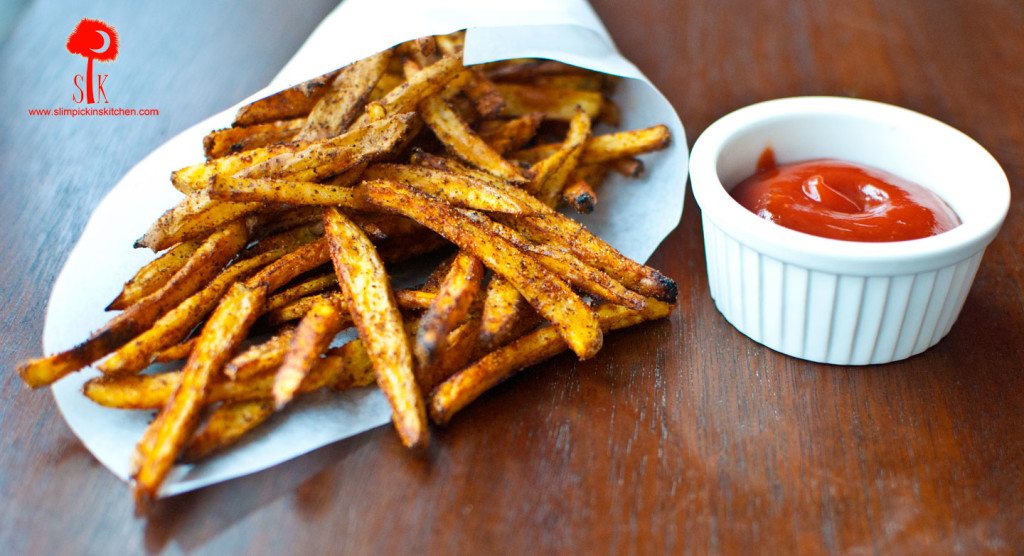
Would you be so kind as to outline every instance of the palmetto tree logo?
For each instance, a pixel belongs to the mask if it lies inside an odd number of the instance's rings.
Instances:
[[[93,66],[94,60],[109,62],[116,59],[119,48],[118,35],[112,26],[102,21],[83,18],[78,24],[68,38],[66,48],[70,53],[82,56],[87,59],[87,71],[85,79],[86,93],[85,93],[87,104],[95,104]],[[105,92],[101,90],[105,76],[100,76],[99,87],[105,99]]]

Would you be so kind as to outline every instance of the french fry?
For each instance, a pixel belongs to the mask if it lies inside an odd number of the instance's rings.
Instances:
[[[421,447],[427,445],[429,434],[422,397],[415,379],[412,356],[399,312],[383,264],[375,249],[359,228],[334,208],[326,208],[324,212],[326,236],[330,244],[331,257],[342,289],[348,297],[349,308],[377,376],[378,384],[387,397],[392,408],[394,423],[404,445],[408,447]]]
[[[525,183],[526,179],[520,170],[487,145],[485,141],[475,134],[463,120],[456,114],[442,97],[434,96],[424,100],[420,107],[420,113],[426,123],[442,143],[455,154],[469,163],[508,181],[515,183]]]
[[[323,234],[322,219],[320,214],[323,210],[318,206],[302,206],[285,210],[276,214],[271,218],[260,218],[253,228],[253,237],[260,242],[252,249],[260,249],[271,236],[279,236],[286,238],[296,235],[321,237]]]
[[[329,92],[324,95],[311,110],[304,126],[297,138],[301,140],[314,140],[334,137],[342,133],[353,122],[380,78],[386,71],[392,52],[387,50],[354,62],[342,69],[334,79]]]
[[[444,346],[436,360],[430,366],[417,368],[417,376],[422,390],[428,392],[446,379],[454,372],[462,368],[473,360],[478,350],[479,345],[477,341],[480,322],[479,314],[472,314],[461,324],[450,332],[444,340]]]
[[[425,225],[483,261],[487,267],[509,280],[541,315],[552,322],[581,359],[592,357],[601,347],[601,333],[595,317],[589,308],[564,282],[506,240],[490,232],[481,224],[469,216],[422,192],[395,182],[373,181],[366,182],[368,198],[383,208],[401,213]]]
[[[444,280],[439,287],[437,296],[422,316],[414,345],[414,353],[421,368],[427,368],[433,365],[438,352],[449,333],[468,313],[479,291],[484,273],[484,268],[479,259],[465,252],[460,252],[453,262]]]
[[[467,167],[454,160],[420,153],[413,160],[424,165],[460,173],[482,181],[487,181],[493,187],[504,192],[512,198],[537,211],[537,215],[507,220],[504,224],[537,237],[539,242],[568,249],[582,261],[606,273],[635,292],[665,301],[674,301],[678,290],[675,282],[654,269],[631,260],[597,237],[579,223],[554,211],[526,192],[495,179],[486,173]]]
[[[462,90],[468,99],[472,102],[475,109],[481,117],[492,117],[497,115],[502,111],[505,101],[496,87],[478,68],[468,69],[468,78]]]
[[[189,355],[194,347],[196,340],[194,337],[159,351],[154,358],[153,362],[168,362],[186,359]]]
[[[196,462],[216,452],[235,444],[242,436],[267,420],[274,412],[273,404],[265,400],[253,400],[249,401],[227,402],[215,409],[188,442],[181,459],[186,462]]]
[[[209,190],[209,196],[215,199],[232,202],[283,203],[295,205],[312,205],[337,206],[359,210],[366,210],[372,207],[362,197],[358,188],[283,179],[258,179],[236,178],[217,176]]]
[[[497,153],[504,154],[521,148],[532,140],[536,133],[538,128],[544,117],[543,113],[533,112],[508,120],[489,120],[482,124],[479,133],[481,138]]]
[[[18,371],[24,382],[33,388],[48,385],[68,374],[83,368],[119,347],[147,329],[162,315],[208,283],[244,245],[247,237],[244,225],[236,221],[223,230],[211,235],[179,270],[158,290],[140,300],[118,315],[82,343],[64,352],[26,362],[19,366]]]
[[[515,117],[534,112],[542,112],[546,119],[568,121],[574,117],[578,106],[593,120],[599,116],[603,101],[602,95],[595,92],[507,83],[499,83],[495,86],[506,101],[502,114],[509,117]]]
[[[584,180],[574,180],[562,192],[562,198],[565,203],[577,212],[581,214],[589,214],[593,212],[597,202],[597,196],[594,190],[588,182]]]
[[[156,421],[149,426],[140,443],[136,469],[133,475],[135,496],[138,507],[145,507],[156,495],[176,459],[194,430],[201,409],[205,402],[207,389],[213,376],[218,372],[247,333],[258,312],[260,305],[266,294],[266,289],[262,287],[251,288],[241,283],[236,283],[229,290],[207,322],[182,372],[181,382]]]
[[[566,349],[565,341],[550,326],[544,326],[504,347],[492,352],[470,366],[454,374],[434,390],[430,397],[430,408],[432,420],[438,424],[446,424],[453,415],[477,398],[484,392],[521,369],[531,366],[560,353]],[[651,298],[642,312],[635,311],[615,305],[603,305],[596,310],[603,331],[609,331],[634,325],[643,321],[667,317],[673,306]]]
[[[263,287],[268,292],[274,292],[301,274],[328,262],[329,258],[328,242],[325,237],[302,246],[265,267],[260,272],[246,280],[246,284],[251,288]]]
[[[511,214],[524,214],[534,212],[526,209],[521,203],[509,199],[506,195],[496,191],[486,183],[457,174],[422,166],[395,164],[377,164],[369,166],[362,177],[367,180],[386,180],[397,181],[413,186],[430,194],[442,198],[449,203],[461,207],[490,212],[499,212]]]
[[[194,252],[198,249],[202,242],[197,240],[178,244],[157,258],[140,268],[132,278],[125,283],[119,295],[107,306],[106,310],[122,310],[149,294],[157,290],[176,272],[185,265]]]
[[[671,135],[667,127],[663,125],[658,125],[647,128],[593,136],[587,142],[580,159],[580,164],[596,164],[634,156],[663,149],[670,143]],[[510,153],[508,157],[526,162],[535,163],[549,156],[559,148],[561,144],[546,144]]]
[[[203,191],[190,194],[176,206],[165,212],[135,244],[135,247],[147,247],[155,251],[160,251],[181,242],[205,235],[231,222],[261,209],[262,203],[231,203],[212,199],[207,192]]]
[[[233,175],[244,178],[285,178],[295,181],[319,181],[337,174],[392,150],[411,132],[415,114],[410,112],[391,115],[352,129],[342,135],[311,143],[303,149],[283,153],[248,167]]]
[[[182,370],[158,374],[104,376],[88,380],[83,387],[83,394],[97,404],[108,408],[143,410],[159,409],[165,406],[182,382]],[[331,387],[337,390],[366,386],[374,383],[375,376],[362,343],[357,339],[330,350],[316,364],[299,389],[304,393],[327,387]],[[271,400],[274,375],[264,373],[234,380],[222,380],[211,382],[205,403],[210,404],[234,401]]]
[[[634,178],[640,177],[644,171],[644,165],[642,161],[633,157],[626,157],[616,159],[607,163],[605,163],[617,172],[627,177]]]
[[[386,116],[414,111],[419,103],[425,98],[438,92],[446,85],[449,80],[462,70],[461,57],[447,56],[437,62],[428,66],[388,93],[378,101],[369,103],[365,111],[352,127],[355,128]]]
[[[284,306],[265,313],[260,320],[261,324],[269,326],[276,326],[302,318],[315,304],[330,294],[314,294],[294,301]],[[403,310],[414,311],[426,309],[435,297],[437,293],[415,290],[396,290],[395,295],[399,308]]]
[[[288,346],[295,334],[295,328],[287,327],[278,332],[265,341],[251,346],[232,358],[225,366],[224,373],[231,380],[245,379],[279,367],[283,359]]]
[[[335,70],[253,102],[240,108],[235,118],[235,125],[242,126],[298,117],[307,115],[323,95],[328,92],[330,84],[340,70]]]
[[[205,154],[208,160],[242,152],[256,148],[290,141],[306,124],[306,119],[302,118],[275,121],[247,126],[231,127],[214,131],[205,136],[203,142]]]
[[[489,283],[484,298],[481,323],[479,333],[479,343],[482,348],[487,350],[498,347],[506,341],[518,322],[532,310],[529,305],[512,283],[499,275],[494,275]]]
[[[272,295],[268,299],[264,306],[264,311],[272,311],[278,308],[288,305],[297,300],[303,297],[337,287],[337,279],[333,272],[314,277]]]
[[[216,158],[207,162],[185,167],[173,172],[171,178],[172,185],[183,194],[187,195],[207,190],[216,175],[233,175],[249,167],[283,154],[290,153],[306,148],[309,144],[305,142],[291,142],[282,144],[274,144]]]
[[[409,241],[404,238],[382,242],[379,247],[379,255],[386,263],[396,263],[415,258],[430,253],[434,253],[452,247],[451,243],[442,237],[431,232],[425,234],[414,242]]]
[[[98,367],[104,374],[129,373],[139,372],[154,361],[158,352],[179,342],[213,309],[226,290],[235,282],[253,273],[265,265],[287,253],[287,249],[282,247],[238,262],[224,270],[204,288],[162,316],[152,327],[122,346],[101,363]]]
[[[590,117],[582,110],[577,110],[569,125],[569,130],[564,143],[555,153],[535,164],[532,168],[534,176],[527,186],[528,190],[548,206],[555,207],[559,201],[561,192],[571,172],[575,169],[578,162],[583,148],[590,135],[591,125]]]
[[[287,348],[281,365],[276,374],[273,389],[273,397],[276,408],[280,409],[293,399],[301,384],[308,374],[319,357],[329,346],[334,337],[349,321],[344,300],[341,295],[337,294],[317,303],[302,319],[296,328],[292,339]]]

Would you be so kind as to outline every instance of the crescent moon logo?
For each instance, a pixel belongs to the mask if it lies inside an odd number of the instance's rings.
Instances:
[[[93,52],[100,54],[105,53],[109,47],[111,42],[109,34],[105,31],[101,30],[95,30],[103,39],[103,43],[101,47],[97,49],[89,49]]]

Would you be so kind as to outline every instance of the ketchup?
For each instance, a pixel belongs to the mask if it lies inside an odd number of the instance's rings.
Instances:
[[[755,173],[734,188],[730,193],[741,205],[760,217],[787,228],[826,238],[864,242],[887,242],[917,239],[936,235],[958,226],[961,222],[953,210],[938,196],[919,185],[881,170],[833,159],[819,159],[777,166],[773,151],[769,148],[762,153]]]

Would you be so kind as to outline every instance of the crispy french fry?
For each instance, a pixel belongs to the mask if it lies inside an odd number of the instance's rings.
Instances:
[[[476,257],[465,252],[460,252],[453,262],[443,282],[441,283],[436,297],[421,318],[414,346],[414,353],[421,368],[427,368],[433,365],[436,357],[448,334],[468,313],[479,291],[484,273],[483,265]]]
[[[162,408],[182,383],[182,370],[158,374],[105,376],[91,379],[83,386],[83,393],[91,400],[99,405],[112,408],[141,410]],[[374,383],[375,376],[362,343],[357,339],[330,350],[316,364],[299,389],[304,393],[330,386],[337,390],[366,386]],[[204,403],[210,404],[232,401],[271,400],[274,375],[263,373],[236,380],[226,380],[214,381],[210,386]]]
[[[532,140],[536,133],[538,128],[544,117],[543,113],[533,112],[508,120],[491,120],[484,122],[480,129],[480,137],[497,153],[504,154],[521,148]]]
[[[232,358],[225,366],[224,374],[232,380],[246,379],[279,367],[289,344],[294,336],[295,328],[287,327],[275,334],[265,341],[251,346]]]
[[[233,221],[259,210],[263,206],[259,203],[233,203],[213,200],[206,191],[190,194],[177,205],[164,213],[136,243],[134,247],[147,247],[155,251],[163,250],[180,242],[203,236]]]
[[[129,281],[125,283],[120,293],[108,306],[105,310],[122,310],[149,294],[157,290],[176,272],[185,264],[202,243],[200,240],[179,243],[149,263],[143,266]]]
[[[463,88],[463,93],[469,98],[478,114],[482,117],[492,117],[498,115],[504,107],[504,99],[493,83],[477,68],[468,69],[469,76]]]
[[[504,380],[519,370],[534,365],[567,349],[564,341],[550,326],[544,326],[504,347],[492,352],[470,366],[456,373],[436,388],[430,396],[430,415],[436,424],[445,424],[455,414],[490,388]],[[640,312],[613,305],[600,306],[597,311],[602,330],[609,331],[634,325],[640,322],[667,317],[673,305],[650,299],[644,311]]]
[[[246,335],[266,294],[265,287],[252,288],[237,282],[230,289],[203,328],[196,345],[183,370],[181,382],[155,422],[148,427],[138,450],[137,468],[133,474],[135,498],[138,506],[144,507],[154,498],[176,459],[195,428],[199,412],[204,404],[211,379],[220,369]]]
[[[320,238],[299,248],[269,264],[258,273],[247,280],[246,284],[251,288],[261,286],[268,292],[274,292],[301,274],[328,262],[329,258],[328,241],[324,238]]]
[[[546,119],[569,121],[574,117],[578,106],[592,119],[599,117],[603,101],[602,95],[595,92],[507,83],[499,83],[495,86],[505,100],[503,115],[511,117],[521,116],[533,112],[542,112]]]
[[[499,275],[494,275],[489,283],[484,298],[481,323],[479,333],[479,344],[484,349],[492,349],[501,345],[508,339],[511,332],[522,318],[531,311],[530,306],[511,282]]]
[[[239,202],[282,203],[297,205],[313,205],[336,206],[360,210],[367,210],[373,208],[362,197],[358,188],[285,179],[260,179],[234,178],[217,176],[209,190],[210,197],[223,201]]]
[[[437,294],[436,293],[447,276],[452,264],[458,256],[457,252],[441,261],[428,276],[420,290]]]
[[[294,119],[282,120],[247,126],[225,128],[211,132],[203,140],[204,150],[208,160],[257,148],[289,141],[306,125],[306,118],[295,118]]]
[[[253,237],[260,242],[252,249],[260,249],[270,237],[280,236],[286,238],[296,235],[306,236],[311,235],[318,237],[323,235],[322,219],[320,215],[322,211],[319,206],[303,206],[286,210],[277,214],[272,218],[260,219],[253,228]],[[288,241],[283,239],[279,241]]]
[[[537,237],[539,242],[568,249],[582,261],[606,273],[635,292],[665,301],[674,301],[678,290],[675,282],[654,269],[631,260],[597,237],[579,223],[554,211],[526,192],[495,179],[486,173],[468,167],[454,160],[420,153],[413,160],[425,165],[465,174],[488,183],[493,187],[504,192],[512,198],[537,211],[537,215],[507,220],[504,224]]]
[[[568,133],[565,142],[555,153],[539,162],[533,166],[534,176],[527,186],[528,190],[550,207],[556,206],[569,175],[576,167],[585,144],[590,135],[591,125],[590,117],[583,110],[578,110],[570,122]]]
[[[324,212],[326,236],[331,246],[331,255],[342,289],[348,297],[349,308],[376,373],[379,386],[388,399],[393,411],[393,420],[404,445],[411,447],[426,446],[429,436],[422,396],[415,379],[412,355],[393,293],[382,262],[373,246],[359,228],[334,208],[326,208]]]
[[[310,112],[320,98],[328,92],[330,84],[340,70],[335,70],[253,102],[240,108],[235,118],[235,125],[242,126],[304,116]]]
[[[671,135],[667,127],[663,125],[658,125],[647,128],[593,136],[587,142],[580,159],[580,164],[594,164],[608,162],[618,159],[631,157],[650,152],[663,149],[670,143]],[[559,148],[561,144],[546,144],[510,153],[509,157],[518,160],[534,163],[550,155]]]
[[[322,353],[326,351],[334,337],[348,321],[344,300],[340,293],[319,302],[305,315],[296,328],[292,339],[287,348],[281,365],[276,374],[273,389],[273,397],[276,408],[280,409],[293,399],[302,383]]]
[[[562,192],[562,200],[577,212],[583,214],[590,214],[595,208],[597,201],[597,196],[594,190],[588,182],[584,180],[574,180]]]
[[[474,133],[469,127],[451,108],[443,98],[435,96],[426,99],[421,103],[420,113],[426,123],[442,143],[455,154],[469,163],[508,181],[516,183],[525,183],[526,179],[521,171],[514,165],[488,146],[486,142]]]
[[[270,326],[276,326],[302,318],[315,304],[329,294],[314,294],[294,301],[284,306],[265,313],[261,318],[261,323]],[[396,290],[395,295],[399,308],[408,311],[424,310],[428,307],[437,293],[432,292],[413,290]]]
[[[564,282],[506,240],[492,233],[476,219],[484,216],[471,217],[422,192],[395,182],[373,181],[367,183],[369,199],[387,209],[399,212],[425,225],[483,261],[487,267],[509,280],[541,315],[552,322],[581,359],[592,357],[601,347],[601,332],[592,311]]]
[[[386,50],[355,62],[342,69],[334,79],[329,92],[324,95],[311,110],[304,126],[297,138],[305,140],[313,140],[335,137],[343,132],[359,114],[366,100],[387,68],[391,55],[391,50]]]
[[[457,174],[423,166],[395,164],[377,164],[369,166],[362,177],[367,180],[379,179],[402,182],[439,197],[454,205],[489,212],[499,212],[511,214],[523,214],[533,212],[525,210],[521,203],[510,200],[506,195],[495,191],[486,183]]]
[[[136,372],[140,371],[154,361],[159,350],[172,346],[183,339],[215,306],[226,290],[235,282],[244,278],[287,253],[287,249],[283,247],[241,261],[227,268],[205,287],[162,316],[152,327],[122,346],[97,367],[105,374]]]
[[[617,172],[627,177],[634,178],[640,177],[644,171],[644,165],[642,161],[636,158],[630,157],[624,157],[608,162],[607,165],[614,169]]]
[[[249,401],[227,402],[214,410],[199,429],[192,436],[185,448],[181,459],[186,462],[196,462],[216,452],[235,444],[242,436],[267,420],[274,412],[274,405],[266,400],[253,400]]]
[[[291,142],[282,144],[274,144],[248,150],[214,159],[203,163],[185,167],[172,173],[171,182],[174,187],[185,195],[206,190],[216,175],[233,175],[244,169],[283,154],[290,153],[306,148],[309,144],[305,142]]]
[[[31,360],[19,366],[18,371],[25,383],[34,388],[50,384],[66,375],[90,364],[119,347],[147,329],[163,314],[207,284],[244,245],[247,237],[244,225],[236,221],[225,229],[210,236],[190,258],[160,289],[145,297],[115,317],[84,342],[66,351],[46,357]]]
[[[447,56],[437,62],[428,66],[397,87],[392,90],[379,100],[368,104],[366,110],[353,125],[353,128],[365,125],[372,121],[391,115],[414,111],[416,107],[423,99],[440,91],[447,83],[453,77],[462,70],[461,57]]]
[[[369,161],[382,154],[389,152],[411,132],[415,114],[410,112],[396,114],[356,127],[341,135],[312,143],[300,150],[283,153],[246,168],[235,174],[234,177],[253,178],[285,178],[295,181],[319,181],[340,173],[359,164]]]
[[[195,337],[189,339],[164,349],[157,353],[153,361],[156,362],[168,362],[186,359],[189,355],[194,347],[196,341]]]
[[[264,306],[264,311],[272,311],[278,308],[288,305],[297,300],[303,297],[337,287],[337,280],[334,272],[311,278],[291,287],[281,291],[269,297]]]

